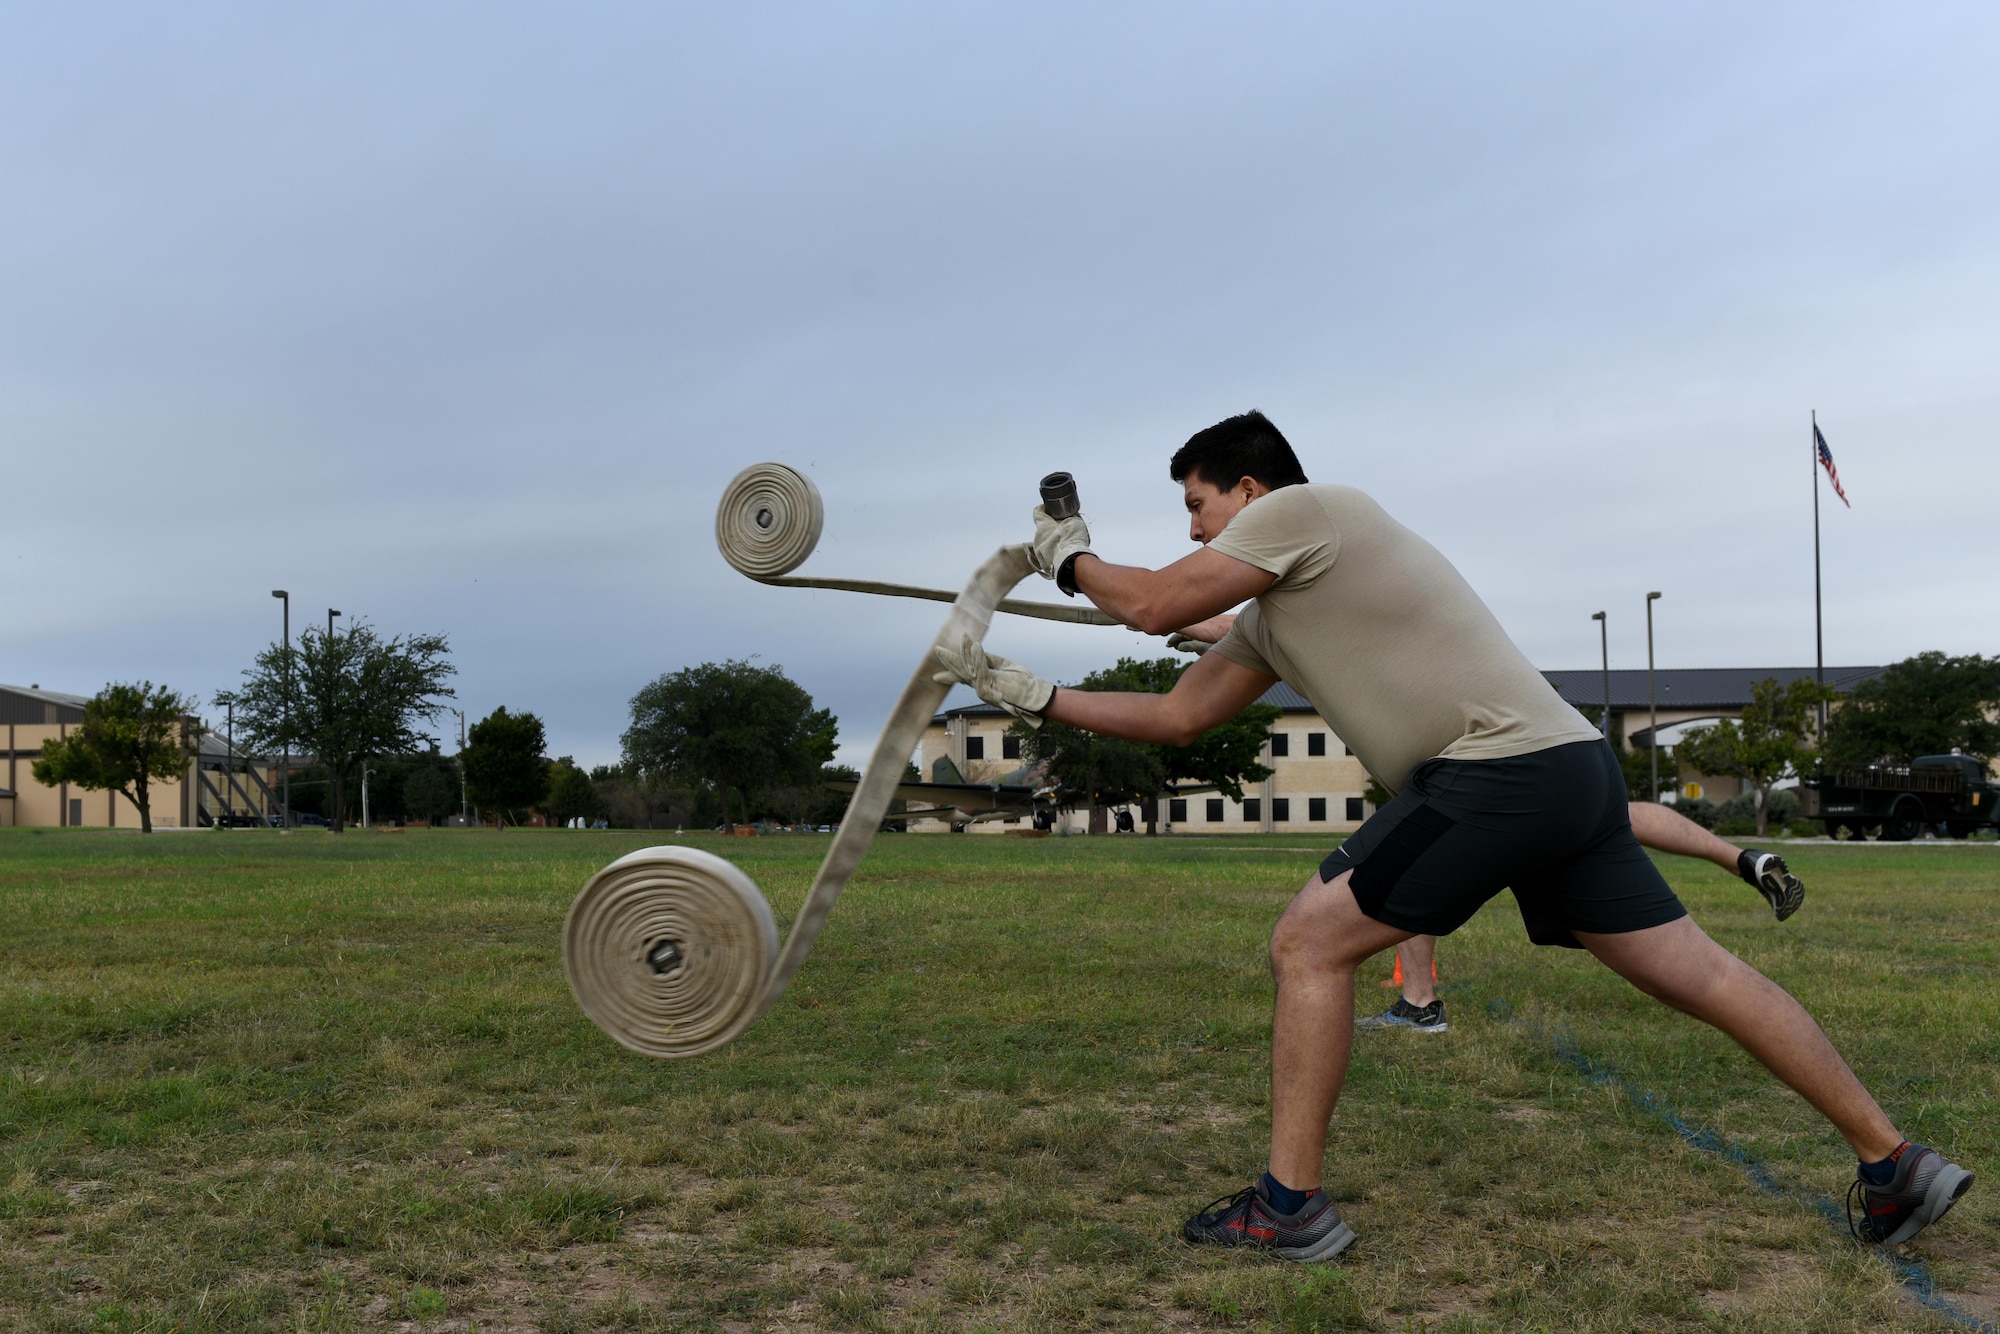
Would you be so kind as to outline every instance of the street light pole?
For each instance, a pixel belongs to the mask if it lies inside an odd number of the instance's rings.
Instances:
[[[1601,610],[1592,614],[1591,619],[1600,623],[1603,695],[1603,710],[1601,718],[1601,731],[1605,738],[1609,741],[1609,720],[1611,709],[1611,701],[1608,672],[1608,625],[1605,611]]]
[[[287,590],[272,590],[271,596],[281,600],[283,605],[283,639],[285,674],[284,701],[282,715],[285,737],[282,764],[282,795],[281,799],[282,829],[289,834],[291,828],[289,794],[289,708],[292,690],[292,669],[289,640],[289,596]]]
[[[368,783],[369,776],[377,772],[367,767],[364,762],[362,773],[362,826],[365,830],[370,827],[370,817]]]
[[[329,826],[335,833],[344,827],[344,792],[342,793],[341,809],[332,811],[329,817],[333,823]],[[324,647],[330,652],[334,629],[333,621],[344,613],[337,609],[328,608],[327,643]],[[338,789],[329,781],[329,795]]]
[[[463,710],[455,708],[451,710],[457,715],[461,726],[461,745],[459,754],[461,779],[461,816],[462,824],[469,824],[469,813],[463,761],[466,745],[466,716]]]
[[[1658,803],[1658,755],[1657,712],[1653,620],[1653,603],[1663,595],[1660,591],[1647,592],[1645,601],[1647,624],[1649,697],[1649,751],[1651,771],[1651,786],[1648,799]]]

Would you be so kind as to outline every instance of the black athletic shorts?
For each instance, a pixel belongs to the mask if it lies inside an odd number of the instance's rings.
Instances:
[[[1414,933],[1445,935],[1462,925],[1502,888],[1512,888],[1529,936],[1535,944],[1581,947],[1572,932],[1619,934],[1661,925],[1687,914],[1631,831],[1623,773],[1607,741],[1572,743],[1516,757],[1478,760],[1432,759],[1417,767],[1403,790],[1322,863],[1322,881],[1351,870],[1350,888],[1368,917]]]

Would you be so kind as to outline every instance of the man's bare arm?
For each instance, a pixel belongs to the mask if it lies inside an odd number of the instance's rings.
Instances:
[[[1179,633],[1191,639],[1210,644],[1219,643],[1233,627],[1236,617],[1234,613],[1225,613],[1188,626],[1181,627]]]
[[[1042,715],[1048,719],[1127,740],[1187,746],[1208,730],[1233,718],[1278,681],[1211,652],[1188,667],[1170,693],[1088,691],[1060,688]]]
[[[1077,557],[1071,570],[1077,588],[1101,609],[1146,634],[1167,634],[1225,612],[1269,589],[1276,576],[1231,556],[1204,548],[1157,571],[1111,564],[1088,552]]]

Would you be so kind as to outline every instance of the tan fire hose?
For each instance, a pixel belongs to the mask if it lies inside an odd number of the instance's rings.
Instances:
[[[673,845],[638,850],[610,864],[588,882],[571,907],[565,929],[565,969],[578,1004],[605,1033],[631,1050],[656,1057],[700,1055],[732,1041],[783,995],[883,820],[908,761],[949,688],[931,680],[937,664],[928,647],[893,710],[782,951],[772,910],[753,880],[727,861],[705,851]],[[982,641],[996,610],[1076,623],[1118,624],[1102,612],[1006,598],[1032,568],[1026,545],[1000,547],[957,595],[899,584],[785,577],[811,554],[823,527],[823,503],[808,477],[782,464],[757,464],[737,476],[726,490],[717,516],[717,543],[732,566],[760,582],[952,601],[952,610],[932,644],[957,649],[966,637]]]

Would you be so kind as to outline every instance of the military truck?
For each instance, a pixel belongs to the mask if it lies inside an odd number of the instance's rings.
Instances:
[[[1952,754],[1919,757],[1907,766],[1884,765],[1832,767],[1802,780],[1800,816],[1822,819],[1830,836],[1908,841],[1931,829],[1951,838],[1964,838],[1980,830],[2000,827],[2000,785],[1988,780],[1984,764],[1974,756]]]

